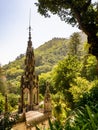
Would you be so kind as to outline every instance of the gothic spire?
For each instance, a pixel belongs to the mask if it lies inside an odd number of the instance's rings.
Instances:
[[[29,26],[29,41],[31,41],[31,26]]]
[[[29,19],[29,42],[31,42],[31,10],[30,8]]]

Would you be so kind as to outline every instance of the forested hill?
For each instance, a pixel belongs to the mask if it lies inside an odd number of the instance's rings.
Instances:
[[[53,38],[53,39],[47,42],[36,49],[35,52],[36,68],[37,73],[46,72],[51,70],[53,66],[54,65],[60,60],[64,58],[65,55],[66,57],[67,51],[67,45],[69,40],[62,38]]]
[[[66,46],[69,40],[62,38],[53,38],[53,39],[45,43],[36,49],[34,51],[35,55],[36,67],[36,71],[39,75],[42,72],[46,72],[51,70],[54,64],[55,65],[59,60],[63,59],[67,52],[67,50]],[[24,64],[25,54],[19,54],[21,55],[17,57],[13,62],[9,62],[9,64],[5,65],[3,68],[6,72],[8,78],[12,77],[15,78],[15,76],[19,75],[23,72]]]
[[[53,38],[53,39],[45,43],[33,51],[35,51],[36,70],[37,75],[38,74],[43,73],[47,73],[45,72],[51,71],[52,67],[56,64],[57,64],[58,61],[61,60],[67,55],[68,51],[68,46],[70,41],[70,37],[69,39],[61,38]],[[25,54],[20,54],[20,56],[19,56],[12,62],[11,62],[8,64],[4,66],[3,67],[4,71],[5,69],[6,75],[8,80],[19,80],[24,68],[24,64]],[[85,38],[84,38],[82,34],[81,36],[83,37],[82,40],[83,42]]]

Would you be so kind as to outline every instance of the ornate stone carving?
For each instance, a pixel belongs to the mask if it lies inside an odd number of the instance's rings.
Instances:
[[[34,50],[32,46],[31,35],[31,31],[30,29],[32,28],[29,28],[29,39],[26,53],[25,66],[24,74],[21,77],[21,87],[20,85],[21,89],[21,105],[19,107],[19,113],[20,111],[23,112],[23,108],[25,107],[26,111],[28,111],[34,109],[34,108],[37,103],[37,106],[39,101],[38,100],[39,91],[38,88],[39,90],[38,83],[38,76],[35,75],[35,61],[34,54]],[[25,95],[27,92],[27,97],[25,98],[26,95]],[[27,89],[28,91],[28,92],[26,91]]]

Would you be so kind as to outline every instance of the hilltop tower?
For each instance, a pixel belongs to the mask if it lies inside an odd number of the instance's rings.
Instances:
[[[24,107],[26,111],[35,110],[35,109],[37,110],[38,109],[39,101],[39,90],[38,81],[38,77],[35,73],[35,61],[34,52],[34,48],[32,47],[31,34],[31,26],[29,26],[29,35],[27,48],[25,62],[25,68],[24,73],[21,77],[21,87],[20,85],[21,93],[21,98],[19,100],[19,113],[23,112]]]

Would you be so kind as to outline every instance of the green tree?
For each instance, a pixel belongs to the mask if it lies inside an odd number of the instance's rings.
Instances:
[[[81,69],[81,63],[75,55],[74,57],[69,55],[70,56],[65,57],[65,59],[59,62],[57,66],[54,68],[53,73],[53,80],[55,87],[55,88],[57,92],[59,91],[63,93],[67,102],[70,107],[74,107],[73,102],[73,97],[70,91],[69,90],[70,86],[71,88],[70,83],[73,82],[73,79],[80,75]]]
[[[0,113],[3,112],[4,112],[4,106],[5,102],[4,97],[0,92]]]
[[[49,82],[50,84],[51,76],[51,72],[47,72],[49,73],[42,73],[39,77],[39,87],[40,85],[39,90],[42,95],[46,94],[45,93],[46,87],[46,82]],[[50,88],[49,87],[49,89],[50,89]]]
[[[80,46],[80,37],[79,33],[73,33],[71,36],[71,38],[69,44],[69,54],[74,55],[78,55],[76,56],[80,55],[79,44]]]
[[[90,47],[89,52],[98,57],[98,2],[92,3],[93,0],[38,0],[38,3],[35,4],[38,6],[38,12],[46,17],[49,17],[50,15],[49,11],[50,12],[53,14],[57,14],[61,19],[62,20],[73,26],[78,26],[78,28],[82,30],[87,34],[88,38],[88,42],[90,45]]]
[[[4,94],[7,90],[6,85],[6,78],[4,72],[4,71],[0,65],[0,93]]]
[[[97,68],[98,64],[96,57],[92,55],[85,55],[82,60],[83,60],[83,64],[81,76],[86,78],[87,80],[91,81],[95,79],[96,77],[97,79],[98,73],[98,69],[97,71],[98,66]]]
[[[11,106],[11,107],[15,108],[18,104],[18,98],[20,97],[15,94],[11,93],[9,94],[8,95],[8,99],[9,103]]]
[[[53,94],[57,93],[56,87],[54,86],[53,75],[52,77],[53,73],[51,70],[50,72],[44,73],[43,72],[40,76],[39,74],[39,87],[40,85],[39,89],[40,93],[44,96],[46,88],[46,84],[48,81],[49,85],[49,89],[52,95]]]
[[[53,112],[53,116],[57,118],[55,119],[59,121],[59,123],[63,121],[66,117],[67,116],[68,108],[66,107],[67,105],[65,103],[64,95],[60,92],[57,93],[53,95],[52,96]]]
[[[76,56],[74,56],[68,55],[64,60],[60,61],[56,67],[54,67],[53,72],[53,79],[55,83],[55,85],[58,91],[61,90],[59,91],[65,92],[65,89],[69,89],[70,87],[70,83],[72,82],[73,78],[78,77],[76,76],[80,75],[82,65],[81,67],[81,63]]]
[[[85,91],[82,95],[82,96],[78,101],[76,104],[78,106],[83,106],[87,105],[91,107],[93,110],[93,111],[97,112],[95,111],[98,110],[98,80],[95,80],[90,83],[89,81],[88,90],[90,91]],[[74,90],[73,94],[75,92]],[[86,85],[85,87],[87,88]]]
[[[7,83],[8,93],[13,93],[18,95],[19,93],[20,95],[20,82],[17,81],[17,77],[16,79],[8,81]]]
[[[82,97],[83,99],[83,95],[89,91],[93,86],[93,83],[90,82],[84,78],[78,77],[76,78],[75,78],[73,83],[71,83],[71,88],[68,90],[72,93],[74,102],[78,102]]]

